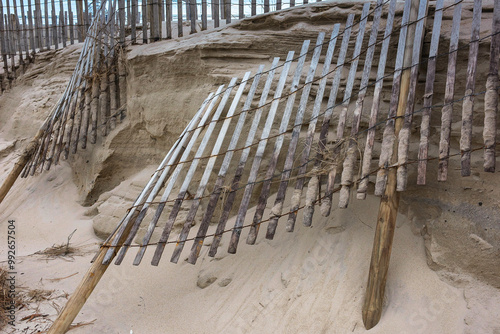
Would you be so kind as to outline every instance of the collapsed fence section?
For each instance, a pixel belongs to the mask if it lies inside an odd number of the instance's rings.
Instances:
[[[484,171],[493,172],[495,167],[496,99],[498,92],[498,44],[500,9],[497,2],[492,11],[475,2],[470,9],[473,13],[471,35],[462,46],[458,44],[463,3],[459,0],[446,5],[440,0],[432,10],[432,25],[428,24],[427,1],[421,0],[414,17],[410,17],[410,2],[406,1],[401,18],[396,19],[396,0],[380,1],[375,4],[366,3],[360,16],[349,15],[346,24],[335,24],[330,37],[320,33],[316,42],[305,41],[299,53],[291,51],[285,60],[275,59],[267,70],[263,64],[252,77],[249,72],[241,79],[236,78],[207,97],[195,117],[178,139],[134,204],[102,247],[106,254],[102,263],[107,264],[116,256],[116,264],[121,263],[130,248],[139,247],[134,260],[135,266],[141,262],[149,245],[155,247],[151,263],[157,266],[167,245],[173,245],[171,262],[178,262],[186,242],[193,241],[187,262],[195,263],[207,238],[211,238],[207,252],[210,257],[216,254],[224,234],[229,233],[228,253],[236,252],[243,229],[248,228],[247,244],[255,244],[262,223],[268,223],[265,238],[274,238],[280,218],[287,217],[285,229],[292,232],[301,210],[304,226],[311,226],[315,207],[319,205],[323,216],[330,215],[333,193],[339,192],[339,208],[346,208],[354,192],[359,200],[366,197],[370,182],[375,183],[374,194],[381,196],[387,188],[389,170],[397,170],[397,192],[407,189],[409,168],[417,165],[416,182],[423,185],[429,176],[443,181],[452,156],[461,156],[462,176],[470,174],[470,157],[473,151],[485,150]],[[470,103],[484,103],[484,139],[479,139],[470,130]],[[441,112],[441,145],[447,142],[447,148],[434,157],[429,154],[430,136],[436,141],[436,134],[431,129],[431,112]],[[460,147],[454,147],[449,122],[457,123],[457,115],[450,116],[449,107],[462,105]],[[490,64],[487,72],[477,66],[478,47],[491,41]],[[468,54],[469,71],[456,73],[457,54]],[[448,61],[446,83],[436,80],[436,64]],[[453,28],[444,35],[441,29],[443,15],[452,16]],[[493,30],[481,33],[481,11],[491,24]],[[381,98],[384,82],[389,82],[392,90],[386,103]],[[439,173],[431,174],[427,167],[429,160],[439,160]],[[486,82],[486,91],[477,91],[471,83],[480,78]],[[400,94],[406,94],[408,102],[399,115]],[[409,89],[403,91],[401,87],[402,74],[406,70]],[[429,29],[431,38],[426,47],[422,46],[425,28]],[[412,44],[405,44],[410,29],[415,36]],[[419,83],[418,74],[424,70],[425,81]],[[249,219],[250,202],[257,206]],[[274,204],[268,202],[273,193],[277,193]],[[230,216],[236,216],[235,221],[228,226]],[[179,219],[181,210],[189,212]],[[286,191],[293,185],[293,192]]]

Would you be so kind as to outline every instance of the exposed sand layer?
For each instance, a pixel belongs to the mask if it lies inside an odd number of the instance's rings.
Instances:
[[[331,2],[261,16],[219,29],[168,41],[131,47],[128,55],[127,118],[106,138],[102,139],[90,150],[82,152],[41,175],[17,181],[0,209],[0,262],[6,257],[7,219],[16,219],[19,291],[25,293],[32,289],[53,290],[18,313],[18,320],[36,313],[48,315],[20,321],[15,329],[7,327],[6,333],[30,333],[46,329],[88,268],[99,241],[113,229],[149,178],[164,155],[210,91],[260,64],[270,65],[273,56],[285,57],[288,50],[299,50],[303,39],[315,39],[319,31],[331,32],[333,22],[345,22],[346,14],[360,11],[361,4]],[[75,321],[85,323],[97,319],[92,324],[74,329],[72,333],[284,333],[364,333],[361,314],[379,198],[369,195],[366,201],[352,200],[347,210],[335,209],[327,219],[317,214],[310,229],[298,224],[294,233],[286,233],[281,223],[272,242],[260,236],[255,247],[241,243],[237,256],[226,254],[227,235],[218,256],[209,258],[205,247],[197,264],[193,266],[183,261],[174,265],[163,259],[158,268],[148,265],[154,248],[149,249],[140,268],[131,265],[136,248],[131,249],[121,266],[111,266]],[[459,170],[450,169],[448,183],[437,183],[432,173],[425,188],[415,186],[415,170],[410,168],[409,188],[402,196],[387,286],[385,309],[380,323],[369,333],[500,333],[500,182],[496,174],[482,173],[481,151],[473,156],[473,176],[461,179]],[[80,44],[62,50],[42,53],[11,90],[0,96],[0,181],[12,166],[18,153],[35,132],[61,94],[76,62]],[[54,258],[39,254],[49,247],[64,244],[76,228],[70,244],[77,252]],[[430,156],[437,156],[440,114],[435,112],[432,119]],[[471,3],[465,3],[461,36],[463,44],[470,37]],[[460,105],[456,105],[451,143],[456,147],[460,134]],[[438,63],[435,92],[444,91],[446,65]],[[474,122],[474,133],[482,133],[483,105],[479,102]],[[479,66],[487,68],[489,44],[481,43]],[[467,49],[460,51],[458,71],[466,73]],[[391,80],[385,80],[383,107],[388,105]],[[451,26],[451,15],[444,15],[444,37]],[[478,91],[484,89],[485,78],[479,78],[476,86]],[[425,37],[424,56],[428,51],[430,36]],[[464,92],[464,82],[457,82],[457,92]],[[432,161],[427,170],[437,172],[437,165]],[[423,81],[422,77],[417,95],[422,97]],[[434,101],[442,101],[442,95],[435,94]],[[411,143],[417,143],[417,131]],[[485,23],[484,34],[491,28]],[[246,217],[253,218],[253,208]],[[417,152],[415,145],[409,152]]]

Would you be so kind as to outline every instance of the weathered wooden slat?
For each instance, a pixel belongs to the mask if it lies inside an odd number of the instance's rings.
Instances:
[[[172,37],[172,0],[166,0],[166,17],[167,15],[166,22],[166,30],[167,34],[166,38],[169,39],[173,38]]]
[[[251,15],[254,16],[256,15],[256,0],[251,0]]]
[[[143,0],[142,1],[142,30],[143,44],[147,44],[148,40],[148,33],[147,12],[147,4],[148,0]]]
[[[282,207],[292,170],[296,151],[309,96],[321,53],[324,39],[326,33],[320,32],[318,36],[309,68],[302,91],[301,97],[297,111],[291,138],[286,156],[281,179],[276,199],[271,214],[279,218],[282,212]],[[282,122],[283,127],[279,130],[283,135],[277,138],[275,145],[275,152],[269,164],[269,168],[266,177],[268,180],[264,184],[254,217],[253,224],[250,230],[247,240],[247,244],[254,244],[256,240],[260,225],[270,192],[271,180],[275,171],[280,149],[284,139],[284,135],[288,126],[288,118],[286,122]],[[268,225],[266,236],[267,239],[273,239],[277,225],[277,220],[271,220]],[[297,85],[293,87],[295,93],[298,87],[299,79]],[[293,100],[290,104],[291,110],[293,107]],[[284,115],[283,120],[286,120]]]
[[[387,57],[393,25],[395,12],[396,0],[391,0],[389,7],[388,16],[386,22],[386,28],[379,59],[376,81],[374,89],[373,98],[367,135],[366,142],[363,154],[361,176],[357,191],[357,199],[365,199],[369,181],[368,177],[371,170],[371,165],[372,155],[375,138],[376,127],[380,105],[381,93],[383,86]]]
[[[482,7],[482,0],[475,0],[474,5],[472,27],[467,74],[465,97],[463,101],[462,110],[462,125],[460,142],[461,160],[461,176],[470,176],[471,143],[472,141],[472,126],[474,102],[475,84],[479,45],[479,38]]]
[[[336,100],[341,78],[350,38],[352,30],[352,26],[354,21],[354,14],[349,14],[347,18],[346,24],[343,32],[343,36],[340,51],[337,60],[334,77],[331,88],[329,98],[323,119],[314,166],[311,173],[312,174],[308,186],[304,210],[304,218],[303,222],[305,226],[310,226],[312,222],[312,218],[314,211],[314,204],[318,191],[321,162],[325,151],[330,122]]]
[[[244,126],[248,110],[249,110],[263,71],[265,65],[261,65],[258,69],[247,97],[245,104],[239,117],[238,122],[225,155],[224,160],[219,171],[211,196],[198,230],[197,235],[188,258],[188,263],[195,264],[201,250],[207,231],[215,210],[219,198],[223,192],[223,185],[237,144]],[[252,136],[250,143],[246,146],[250,145],[262,113],[259,108],[254,114],[254,118],[248,136]],[[275,58],[268,77],[268,83],[272,82],[272,78],[274,74],[274,71],[280,58]],[[267,94],[265,94],[264,103],[267,98]]]
[[[100,88],[99,103],[100,111],[99,115],[100,123],[99,128],[101,137],[107,136],[108,132],[109,114],[109,108],[108,81],[108,76],[109,68],[107,65],[103,65],[104,70],[101,76],[100,84]]]
[[[226,0],[225,3],[225,12],[226,24],[232,23],[231,22],[231,0]]]
[[[190,11],[190,15],[191,33],[192,34],[197,32],[196,28],[196,24],[197,16],[196,18],[197,13],[196,8],[196,0],[189,0]]]
[[[55,47],[55,49],[58,49],[59,48],[58,43],[58,39],[57,22],[57,18],[55,6],[55,0],[51,0],[51,8],[52,28],[52,43]]]
[[[182,37],[183,35],[183,19],[182,21],[183,10],[182,12],[183,1],[178,1],[177,4],[177,14],[178,32],[178,37]]]
[[[82,126],[80,138],[80,147],[85,150],[88,135],[88,131],[90,123],[92,117],[91,110],[91,106],[93,99],[92,92],[93,94],[94,87],[91,85],[92,79],[88,79],[87,82],[85,92],[85,106],[82,115]]]
[[[209,252],[209,256],[213,257],[216,253],[226,225],[236,195],[235,192],[241,179],[243,170],[249,155],[250,149],[243,150],[242,155],[231,186],[232,191],[229,194],[216,229],[216,234],[213,239]],[[294,52],[290,51],[287,56],[286,61],[284,62],[282,71],[276,88],[274,98],[271,105],[259,143],[259,147],[265,147],[270,130],[270,124],[272,124],[275,116],[277,105],[281,97],[291,64],[293,60]],[[264,89],[259,106],[264,106],[262,105],[264,95],[267,96],[269,88],[268,83],[270,84],[268,80]],[[256,176],[256,172],[252,164],[253,175],[251,172],[251,176],[255,182]],[[252,182],[249,176],[247,187],[254,187],[250,183]],[[262,112],[262,108],[259,108],[258,112]],[[256,131],[256,127],[254,130],[252,124],[252,130]],[[249,199],[245,200],[248,204]],[[245,192],[248,190],[245,186]],[[253,164],[256,164],[255,159]],[[248,138],[250,140],[250,134]]]
[[[146,186],[134,202],[134,205],[117,227],[113,235],[118,235],[122,236],[128,228],[129,222],[133,221],[142,220],[149,206],[160,189],[169,172],[171,163],[176,163],[180,154],[186,155],[184,144],[187,140],[192,141],[194,128],[200,125],[204,125],[209,116],[210,111],[205,109],[209,101],[213,96],[212,92],[206,100],[205,100],[195,116],[188,125],[171,148]],[[111,246],[103,260],[104,264],[108,262],[113,258],[114,250],[119,243],[114,241],[109,245]],[[140,218],[143,211],[142,218]]]
[[[362,47],[370,7],[370,3],[365,3],[362,12],[354,51],[348,76],[339,118],[336,137],[337,143],[343,141],[345,125],[347,117],[347,114],[353,88],[355,76],[356,74]],[[333,152],[333,163],[328,174],[325,194],[321,202],[321,212],[323,216],[327,216],[330,214],[335,181],[336,176],[339,167],[342,163],[339,156],[344,145],[337,145],[335,150]]]
[[[207,0],[202,0],[202,13],[201,17],[202,25],[201,29],[202,31],[207,29],[207,17],[208,13],[207,8]]]
[[[245,17],[244,12],[244,0],[239,0],[239,4],[238,8],[239,8],[238,14],[239,14],[238,18],[241,19],[243,19]]]
[[[119,22],[120,22],[119,29],[119,42],[122,47],[125,43],[125,0],[118,0]]]
[[[485,148],[484,155],[484,163],[483,167],[485,172],[495,172],[495,164],[496,158],[495,154],[496,142],[496,137],[497,127],[496,127],[498,107],[498,93],[497,89],[499,80],[498,75],[499,67],[500,45],[500,1],[496,1],[494,5],[493,21],[492,28],[492,33],[497,35],[492,36],[490,51],[490,60],[489,71],[486,83],[485,108],[484,124],[483,135]]]
[[[3,4],[2,0],[0,0],[0,28],[1,46],[2,58],[4,65],[4,72],[7,77],[8,75],[8,65],[7,54],[8,56],[7,45],[8,37],[6,33],[4,22],[3,17],[4,19],[3,8]]]
[[[441,113],[441,128],[439,148],[438,181],[447,181],[447,176],[450,146],[450,140],[452,119],[454,94],[455,90],[456,68],[458,49],[462,4],[461,0],[456,2],[454,10],[450,41],[447,74],[445,90],[444,103]]]
[[[351,124],[351,130],[346,157],[343,164],[343,169],[341,177],[341,189],[339,195],[339,208],[346,208],[348,205],[350,194],[350,190],[354,176],[354,166],[356,162],[358,154],[358,148],[357,139],[361,117],[363,110],[364,101],[367,91],[370,74],[372,66],[373,57],[375,52],[375,44],[377,39],[380,19],[382,12],[382,8],[383,0],[378,0],[376,6],[372,23],[372,27],[368,43],[368,47],[365,59],[362,77]]]
[[[268,0],[264,0],[264,6],[263,4],[264,13],[268,13],[270,10],[270,1]]]
[[[320,80],[317,91],[313,109],[309,123],[306,139],[299,166],[295,187],[290,206],[290,213],[287,220],[286,229],[289,232],[293,232],[298,210],[300,205],[300,201],[305,180],[305,174],[307,170],[307,164],[312,146],[317,122],[322,103],[327,81],[327,76],[329,72],[339,33],[340,25],[338,22],[334,27],[329,42],[329,44],[325,58]],[[282,204],[285,197],[278,193],[275,203],[275,206],[280,204],[279,208],[282,209]],[[279,210],[279,215],[271,219],[271,223],[276,224],[283,210]]]
[[[233,78],[225,91],[216,111],[213,116],[211,121],[208,126],[201,142],[198,148],[182,185],[179,193],[175,200],[169,216],[157,245],[151,264],[157,266],[160,260],[177,215],[179,211],[191,180],[197,167],[199,160],[202,156],[215,127],[215,123],[217,123],[221,116],[233,88],[235,87],[237,78]],[[161,203],[165,203],[168,198],[167,192],[166,191],[162,197]],[[173,185],[176,181],[173,176],[170,181],[169,185]],[[155,216],[162,213],[157,210]],[[170,190],[169,187],[166,188]]]
[[[398,44],[393,81],[389,110],[386,123],[383,134],[382,145],[379,161],[379,166],[380,168],[378,172],[375,187],[375,195],[382,196],[385,190],[387,179],[387,170],[389,166],[389,161],[392,156],[394,139],[395,139],[395,119],[398,107],[400,86],[401,82],[401,75],[405,51],[406,39],[406,35],[408,30],[408,26],[410,7],[410,2],[406,0],[402,20]]]
[[[212,5],[213,14],[214,26],[215,28],[219,27],[220,23],[219,20],[219,0],[213,0]]]
[[[30,46],[32,50],[32,52],[33,56],[36,52],[35,35],[33,12],[31,0],[28,0],[28,14],[27,12],[28,20],[28,26],[29,32]]]
[[[23,52],[23,30],[21,26],[20,26],[16,0],[13,0],[14,16],[14,24],[16,32],[18,50],[19,54],[19,57],[20,65],[24,65]]]
[[[75,111],[74,124],[73,130],[71,136],[71,141],[70,145],[71,153],[74,154],[77,152],[78,145],[81,129],[83,114],[86,109],[86,99],[87,91],[82,92],[80,100],[77,107]],[[81,89],[84,90],[86,89]]]
[[[286,80],[281,80],[284,79],[285,66],[276,89],[275,95],[269,111],[268,117],[265,124],[253,162],[240,206],[232,234],[228,249],[229,253],[234,254],[236,251],[243,224],[250,201],[251,196],[256,182],[266,146],[268,142],[268,138],[274,121]],[[310,42],[308,39],[303,44],[290,91],[294,92],[298,83]],[[287,107],[283,116],[283,118],[291,116],[285,115],[287,109],[291,107],[287,103]],[[289,67],[290,63],[286,62],[285,65]]]
[[[159,179],[147,200],[137,218],[136,224],[140,224],[145,215],[150,204],[155,198],[167,177],[172,167],[175,167],[156,211],[154,216],[149,225],[140,248],[134,261],[134,265],[138,265],[141,261],[146,249],[148,243],[153,233],[160,215],[172,190],[176,180],[189,156],[191,150],[201,131],[201,127],[205,126],[207,121],[217,106],[220,100],[220,95],[224,86],[220,86],[215,95],[211,94],[207,100],[203,103],[196,120],[193,123],[193,128],[190,128],[189,135],[185,138],[183,137],[179,144],[179,149],[174,156],[167,158],[168,165],[164,167],[160,174],[158,174]],[[178,157],[182,154],[180,161]]]
[[[137,17],[136,13],[137,9],[137,4],[138,6],[137,0],[132,0],[131,3],[131,19],[130,23],[131,29],[131,40],[132,44],[135,44],[137,40],[136,26],[137,22]]]
[[[177,243],[171,258],[171,262],[177,263],[190,230],[191,226],[194,221],[196,213],[201,202],[201,199],[205,191],[221,147],[237,107],[240,103],[240,100],[247,82],[249,79],[251,72],[247,72],[244,76],[233,99],[233,101],[226,115],[226,117],[219,131],[217,139],[214,145],[208,161],[204,168],[204,172],[196,193],[194,197],[193,203],[186,217],[186,220],[179,235]],[[183,197],[190,183],[186,180],[180,192],[184,192]],[[235,147],[239,136],[230,141]],[[236,126],[240,132],[243,125],[238,122]],[[227,163],[226,167],[231,162],[224,159],[223,164]],[[240,119],[245,113],[243,110],[240,114]]]
[[[65,10],[64,12],[63,0],[58,3],[60,4],[59,17],[60,27],[61,33],[60,35],[63,47],[66,47],[66,34],[65,30],[66,28],[64,14]]]
[[[90,143],[95,144],[97,139],[98,124],[98,117],[100,109],[99,107],[100,93],[100,79],[97,75],[93,77],[92,86],[92,101],[90,106],[92,123],[90,135],[90,140],[89,138]],[[82,148],[85,149],[86,147],[86,140],[82,140]]]
[[[39,48],[41,51],[43,48],[43,33],[42,28],[43,30],[41,11],[40,0],[35,0],[35,31],[36,29],[35,42],[36,48]],[[72,0],[68,0],[69,2]]]
[[[28,60],[29,57],[29,49],[27,32],[26,13],[24,9],[24,1],[20,0],[20,7],[22,27],[22,38],[25,55]]]
[[[427,10],[427,1],[421,0],[419,5],[418,20],[415,31],[415,38],[413,46],[412,58],[409,89],[403,124],[398,136],[398,157],[397,180],[397,191],[402,191],[406,190],[407,184],[408,157],[409,151],[411,124],[412,124],[416,95],[416,89],[420,59],[420,53],[422,48],[424,24]],[[431,52],[437,52],[437,45],[435,45],[436,50],[431,50]],[[439,36],[439,33],[433,34],[433,36]],[[436,37],[438,41],[440,37]]]
[[[427,66],[427,73],[424,100],[422,118],[420,130],[421,135],[419,147],[417,185],[425,185],[426,181],[426,175],[430,129],[430,118],[432,110],[432,98],[434,89],[434,85],[436,68],[436,57],[438,49],[440,32],[443,13],[443,4],[444,0],[439,0],[436,4],[432,36],[429,58]]]

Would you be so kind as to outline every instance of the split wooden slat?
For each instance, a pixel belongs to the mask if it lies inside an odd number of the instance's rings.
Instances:
[[[327,76],[329,73],[334,52],[339,33],[340,25],[338,22],[334,27],[331,36],[329,40],[327,52],[325,58],[320,80],[317,91],[313,109],[307,132],[306,137],[297,175],[294,192],[291,199],[290,209],[290,213],[287,220],[286,229],[289,232],[293,232],[298,210],[300,205],[300,201],[305,181],[305,176],[307,169],[307,165],[314,138],[314,134],[322,103],[327,81]],[[270,224],[276,224],[282,213],[282,209],[284,198],[284,196],[278,192],[275,202],[275,206],[280,205],[279,215],[271,218]]]
[[[405,6],[401,26],[394,70],[393,81],[389,110],[383,134],[382,145],[379,160],[379,169],[377,176],[375,187],[375,195],[382,196],[385,190],[387,179],[387,171],[393,151],[393,145],[395,138],[395,119],[398,106],[403,62],[405,54],[406,37],[408,29],[408,25],[410,12],[410,1],[405,1]]]
[[[404,191],[407,187],[407,177],[408,169],[410,137],[411,127],[415,105],[416,94],[416,90],[420,59],[420,54],[422,47],[425,17],[427,10],[427,0],[421,0],[419,6],[417,24],[416,22],[415,37],[413,47],[411,68],[409,89],[403,124],[398,136],[398,151],[397,186],[396,191]],[[431,54],[435,52],[437,53],[437,43],[433,44],[431,43]],[[439,32],[433,32],[433,37],[437,35],[436,40],[439,41]],[[429,80],[433,82],[432,75],[431,73]],[[435,16],[435,20],[440,19]],[[436,48],[432,49],[433,45]]]
[[[354,166],[356,162],[358,154],[358,143],[357,145],[359,127],[363,109],[364,101],[367,92],[368,84],[372,66],[372,63],[375,51],[375,46],[377,39],[380,19],[382,11],[383,0],[378,0],[376,6],[372,23],[372,27],[368,43],[368,48],[366,54],[361,82],[352,119],[350,138],[348,139],[346,155],[343,165],[343,170],[341,176],[341,187],[339,195],[339,208],[345,208],[348,206],[350,194],[350,189],[353,182],[354,174]]]
[[[441,128],[439,148],[438,181],[447,181],[447,176],[450,147],[450,142],[452,119],[454,94],[455,92],[456,68],[458,50],[462,5],[462,1],[457,1],[454,8],[453,21],[452,25],[449,50],[448,61],[447,75],[445,88],[444,105],[441,111]]]
[[[436,67],[436,58],[438,49],[440,32],[443,13],[443,6],[444,0],[438,0],[436,4],[431,44],[427,66],[427,73],[424,97],[422,119],[420,129],[421,137],[419,147],[417,185],[425,185],[426,181],[426,175],[430,129],[430,120],[432,109],[432,99],[434,90],[434,86]]]
[[[349,14],[345,26],[340,51],[337,59],[337,63],[335,68],[335,72],[326,109],[324,113],[322,125],[318,142],[317,152],[314,165],[311,173],[311,177],[308,185],[303,216],[303,224],[306,226],[311,226],[314,209],[315,200],[317,196],[318,192],[321,163],[324,154],[326,150],[326,144],[329,127],[340,84],[343,68],[346,57],[354,19],[354,14]],[[290,216],[289,219],[293,219],[295,217]]]
[[[369,181],[368,177],[371,171],[371,164],[373,148],[375,141],[376,126],[380,107],[381,93],[383,86],[387,57],[387,53],[389,48],[393,25],[395,13],[396,0],[391,0],[388,16],[386,22],[386,28],[379,59],[379,64],[377,70],[377,75],[374,89],[372,105],[371,109],[366,141],[363,154],[361,176],[357,191],[357,199],[365,199]]]
[[[269,140],[268,140],[281,98],[281,95],[284,89],[285,80],[282,81],[284,75],[282,75],[278,84],[274,98],[269,111],[268,117],[265,124],[253,162],[248,180],[238,212],[235,224],[231,235],[231,239],[229,245],[228,252],[232,254],[236,253],[237,248],[241,232],[241,228],[243,225],[250,201],[253,190],[256,183],[259,171],[263,158],[265,149]],[[298,63],[293,77],[285,111],[282,116],[282,121],[279,132],[282,133],[287,129],[283,130],[282,125],[288,123],[293,105],[302,70],[310,43],[307,39],[303,44],[300,54],[298,58]],[[282,135],[276,139],[276,144],[271,161],[278,158],[274,155],[279,155],[279,151],[281,147],[280,140],[282,141]],[[267,174],[263,185],[263,189],[267,182],[270,182]]]
[[[362,47],[370,7],[370,3],[366,3],[364,4],[355,45],[355,49],[353,53],[351,64],[344,93],[344,97],[341,106],[341,110],[337,127],[336,140],[337,145],[336,146],[332,153],[333,163],[328,174],[325,194],[321,202],[321,212],[323,216],[329,216],[331,210],[332,200],[336,176],[340,165],[342,157],[340,155],[345,143],[343,141],[345,125],[347,118],[347,114],[352,92]]]
[[[207,98],[198,112],[198,117],[194,125],[195,127],[199,122],[199,126],[189,131],[189,136],[180,142],[180,149],[174,156],[165,161],[169,164],[157,170],[162,169],[161,175],[158,173],[159,180],[154,187],[138,216],[135,224],[140,224],[145,215],[150,204],[154,199],[160,190],[170,171],[171,167],[175,167],[163,194],[154,216],[150,223],[134,261],[134,265],[138,265],[141,261],[144,255],[147,246],[156,226],[156,225],[176,180],[189,156],[190,152],[200,133],[202,128],[210,117],[220,101],[220,95],[224,87],[223,85],[218,88],[215,94],[212,94]],[[182,155],[179,160],[180,153]]]
[[[485,150],[484,153],[484,171],[494,173],[496,157],[495,155],[497,126],[496,128],[498,105],[498,91],[497,89],[499,80],[498,75],[499,67],[500,45],[500,1],[495,1],[493,15],[492,34],[496,34],[491,37],[490,56],[490,60],[489,71],[486,83],[485,108],[484,125],[483,134]]]
[[[206,165],[199,185],[194,197],[193,203],[186,217],[186,220],[178,237],[177,243],[171,258],[171,262],[177,263],[190,230],[193,223],[202,198],[207,186],[217,158],[233,117],[240,102],[241,97],[244,91],[246,84],[250,77],[251,72],[247,72],[244,76],[233,99],[233,101],[226,115],[226,118],[218,132],[218,136]],[[187,177],[177,198],[184,197],[190,183]],[[200,160],[195,160],[189,169],[196,170],[196,166],[195,163]],[[243,125],[238,123],[236,127],[240,129],[240,133]],[[235,146],[239,138],[234,138],[234,146]],[[240,114],[240,120],[245,113],[243,110]],[[230,160],[226,162],[229,166]]]
[[[325,33],[321,32],[318,35],[311,62],[302,90],[301,98],[298,107],[290,141],[282,173],[277,195],[271,214],[278,218],[281,216],[287,187],[291,175],[299,138],[308,101],[322,49]],[[284,134],[287,130],[288,125],[288,121],[283,126],[283,131],[279,130],[283,135],[277,138],[275,146],[276,155],[273,155],[266,178],[269,182],[266,181],[262,190],[261,196],[247,240],[247,244],[254,244],[256,240],[259,228],[270,191],[270,183],[275,171],[280,148],[277,144],[282,145],[284,138]],[[266,236],[267,239],[273,239],[277,227],[278,219],[269,221]],[[294,86],[295,92],[299,87]],[[271,173],[271,167],[274,163],[273,169]],[[293,101],[290,106],[293,108]],[[261,198],[263,203],[261,205]]]
[[[223,234],[236,195],[235,190],[238,185],[241,178],[244,166],[246,163],[250,149],[243,151],[236,173],[231,186],[232,191],[228,196],[216,229],[216,233],[213,239],[209,252],[209,256],[215,256]],[[282,70],[275,92],[259,142],[257,150],[261,156],[267,144],[267,141],[276,112],[277,107],[282,94],[294,54],[294,51],[289,51],[286,59],[282,67]],[[251,170],[243,199],[240,209],[242,209],[242,205],[248,207],[249,200],[257,174],[258,164],[260,167],[260,161],[256,162],[257,154],[256,155]],[[243,222],[236,222],[241,226],[234,226],[237,227],[241,227]],[[267,97],[268,92],[264,91]],[[269,89],[266,82],[266,88]],[[247,199],[244,198],[246,193]],[[241,235],[241,228],[239,231]]]
[[[479,38],[482,7],[482,0],[476,0],[474,3],[472,27],[469,55],[467,70],[466,88],[462,108],[462,123],[460,143],[461,159],[461,176],[470,176],[471,173],[470,168],[471,153],[472,131],[473,114],[474,104],[475,85],[477,65],[479,46]]]

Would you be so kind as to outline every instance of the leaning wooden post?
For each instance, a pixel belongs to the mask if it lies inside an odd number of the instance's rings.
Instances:
[[[362,314],[363,321],[366,329],[370,329],[377,325],[380,319],[382,312],[384,295],[390,258],[399,203],[399,194],[396,190],[397,180],[397,172],[396,168],[390,168],[388,172],[385,192],[381,199],[379,209],[369,272],[368,280]],[[407,33],[402,73],[397,112],[397,116],[395,124],[395,135],[398,136],[403,124],[407,101],[410,79],[410,72],[411,58],[413,47],[416,23],[410,25]],[[411,0],[410,22],[414,22],[417,18],[419,4],[420,0]],[[397,149],[398,145],[398,141],[394,141],[393,152],[391,162],[397,162],[398,153]]]

